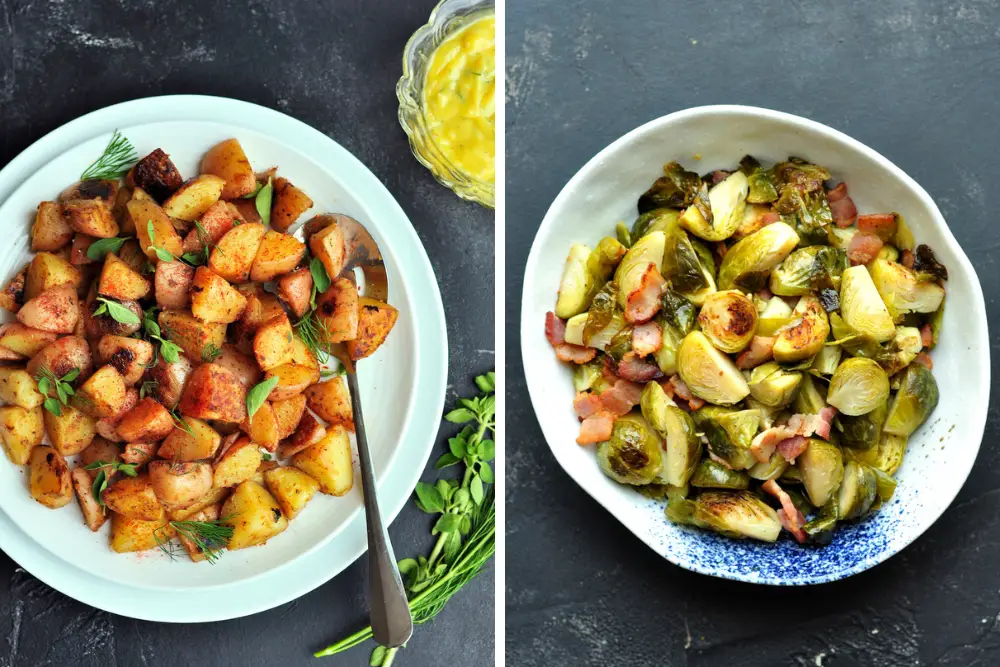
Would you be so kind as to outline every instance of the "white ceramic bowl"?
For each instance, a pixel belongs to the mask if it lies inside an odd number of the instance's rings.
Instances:
[[[586,491],[658,554],[685,568],[718,577],[777,585],[802,585],[836,580],[858,573],[894,555],[924,532],[950,505],[973,467],[985,426],[990,385],[989,343],[984,299],[975,271],[928,194],[910,177],[874,150],[822,124],[784,113],[742,106],[707,106],[680,111],[649,122],[612,143],[577,172],[553,202],[539,228],[527,262],[522,299],[521,343],[528,390],[546,440],[560,465]],[[608,479],[598,468],[594,448],[574,444],[580,426],[572,408],[573,392],[570,367],[557,361],[544,335],[544,316],[553,306],[568,247],[574,242],[594,244],[621,220],[630,224],[636,216],[636,200],[662,172],[662,164],[675,160],[700,173],[732,167],[747,153],[767,164],[795,155],[829,168],[835,179],[846,181],[860,212],[896,211],[905,216],[918,242],[930,245],[949,270],[947,305],[941,340],[932,356],[941,399],[931,418],[911,437],[894,498],[871,518],[839,527],[832,544],[821,548],[800,546],[785,536],[775,544],[727,539],[705,531],[673,525],[665,519],[662,505]]]

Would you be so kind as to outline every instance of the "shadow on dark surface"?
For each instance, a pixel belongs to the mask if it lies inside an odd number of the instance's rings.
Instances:
[[[395,196],[413,223],[431,259],[443,295],[448,321],[450,363],[447,405],[476,391],[472,378],[494,367],[494,212],[463,201],[437,183],[411,155],[407,140],[397,121],[396,82],[401,73],[402,51],[409,36],[426,21],[434,1],[411,2],[346,0],[333,6],[299,0],[237,3],[153,2],[31,2],[0,0],[0,164],[5,164],[46,133],[85,113],[129,99],[168,94],[205,94],[234,97],[283,111],[331,136],[364,162]],[[0,667],[32,665],[319,665],[310,654],[366,624],[365,569],[359,562],[316,591],[272,611],[219,624],[175,625],[138,622],[93,609],[48,589],[0,553]],[[435,622],[420,627],[397,663],[418,666],[463,661],[467,655],[489,662],[494,654],[494,583],[492,567],[457,596]],[[389,531],[399,558],[427,552],[433,545],[428,517],[408,504]],[[366,647],[326,660],[327,664],[367,664]],[[454,428],[446,424],[424,479],[436,477],[431,465]]]
[[[1000,518],[996,414],[990,415],[977,465],[955,503],[923,537],[888,562],[844,581],[807,588],[770,588],[715,579],[687,572],[659,558],[596,503],[561,470],[549,452],[527,398],[519,345],[520,305],[524,267],[535,232],[550,203],[573,174],[605,145],[646,121],[682,108],[715,103],[749,104],[791,112],[828,124],[874,147],[928,189],[979,273],[992,320],[998,307],[992,296],[1000,286],[994,253],[1000,244],[989,195],[998,139],[989,122],[996,114],[1000,9],[993,4],[893,0],[881,3],[687,3],[650,1],[599,3],[511,0],[507,16],[507,172],[506,247],[508,424],[518,443],[507,455],[507,570],[506,611],[506,664],[522,667],[548,665],[793,666],[816,667],[923,665],[986,666],[1000,663]]]

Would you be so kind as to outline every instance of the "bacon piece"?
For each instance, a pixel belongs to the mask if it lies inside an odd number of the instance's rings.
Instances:
[[[637,325],[633,328],[632,345],[633,350],[639,357],[644,357],[657,351],[662,347],[662,330],[659,324],[653,321]]]
[[[776,497],[780,501],[782,508],[778,513],[784,527],[795,536],[799,543],[803,543],[807,537],[802,528],[804,524],[804,517],[800,511],[796,508],[789,495],[779,486],[775,480],[768,480],[762,485],[762,489]]]
[[[547,339],[554,347],[565,342],[564,336],[566,327],[566,321],[559,318],[551,311],[546,313],[545,326],[545,334]]]
[[[728,247],[725,242],[719,241],[714,246],[714,250],[715,254],[721,261],[725,256],[728,250]]]
[[[773,350],[777,337],[754,336],[749,345],[738,357],[736,362],[737,368],[742,370],[747,369],[751,369],[773,359]]]
[[[761,216],[759,219],[761,223],[760,226],[762,228],[769,225],[780,221],[781,217],[779,213],[775,211],[769,211]]]
[[[634,352],[628,352],[623,357],[616,365],[616,374],[621,378],[632,382],[643,383],[662,377],[662,372],[656,364],[638,357]]]
[[[845,198],[848,193],[846,182],[841,182],[835,187],[826,192],[827,198],[830,204],[832,204]]]
[[[560,360],[566,362],[572,362],[578,364],[584,364],[594,359],[597,353],[597,349],[566,343],[555,344],[556,357]]]
[[[784,509],[778,509],[777,514],[783,526],[788,532],[792,533],[796,540],[801,544],[807,540],[808,536],[802,528],[805,523],[805,518],[801,511],[796,509],[794,519],[789,517]]]
[[[627,296],[624,312],[625,319],[630,323],[640,323],[650,320],[659,310],[661,306],[660,298],[666,283],[657,268],[655,263],[650,262],[646,270],[641,277],[638,287]]]
[[[600,395],[600,403],[604,410],[609,412],[615,416],[620,416],[626,414],[636,405],[640,402],[643,386],[626,380],[618,379],[612,387],[603,391]]]
[[[750,449],[757,461],[764,463],[770,460],[778,445],[783,441],[796,435],[795,432],[786,426],[773,426],[757,434],[752,441]]]
[[[712,172],[710,176],[712,185],[716,185],[720,183],[726,179],[731,173],[723,170],[717,170]]]
[[[839,228],[846,228],[851,226],[856,221],[858,212],[853,200],[846,196],[845,198],[835,202],[830,202],[831,213],[833,218],[834,224]]]
[[[922,326],[920,330],[922,343],[924,347],[929,348],[933,345],[933,333],[931,325],[929,323]]]
[[[854,235],[849,244],[847,252],[848,257],[852,265],[860,265],[867,264],[874,260],[877,256],[879,251],[883,246],[883,242],[877,235],[863,232],[859,232]]]
[[[889,240],[895,234],[897,226],[895,216],[890,213],[888,214],[871,214],[858,216],[857,221],[857,226],[860,232],[874,234],[880,238],[883,242]]]
[[[809,437],[815,434],[825,439],[829,438],[831,425],[833,417],[837,415],[837,409],[830,406],[822,408],[817,414],[794,414],[788,421],[787,428],[791,430],[794,435]]]
[[[790,463],[794,463],[797,457],[804,453],[808,446],[808,440],[803,435],[797,435],[779,442],[777,446],[777,452]]]
[[[912,269],[914,265],[915,261],[915,257],[914,253],[910,250],[903,250],[901,254],[900,263],[908,268]]]
[[[674,375],[670,377],[669,382],[677,396],[684,400],[689,401],[694,397],[690,390],[680,377],[679,375]]]
[[[602,402],[600,397],[588,391],[577,393],[574,399],[574,410],[580,419],[584,419],[598,412],[603,409]]]
[[[914,360],[915,363],[918,363],[924,366],[929,370],[933,370],[933,364],[932,360],[929,355],[925,352],[921,352],[917,354]]]
[[[699,409],[705,405],[705,401],[697,397],[693,397],[687,401],[689,409],[693,411]]]
[[[582,445],[603,442],[609,439],[612,433],[614,422],[614,415],[606,411],[601,411],[584,419],[581,424],[580,433],[575,442]]]

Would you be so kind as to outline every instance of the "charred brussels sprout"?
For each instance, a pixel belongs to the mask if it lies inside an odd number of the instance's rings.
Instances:
[[[751,156],[747,155],[740,162],[740,169],[748,179],[748,189],[747,202],[754,204],[763,204],[775,201],[779,197],[772,172],[763,168],[758,161]]]
[[[844,446],[849,448],[866,450],[876,447],[880,440],[888,409],[887,402],[883,401],[868,413],[858,416],[852,416],[844,414],[838,416],[838,422],[840,426],[840,443]]]
[[[748,471],[750,478],[761,481],[765,481],[773,479],[778,479],[785,471],[789,465],[786,459],[778,453],[774,453],[768,461],[764,462],[759,462],[752,466]]]
[[[661,312],[666,322],[671,325],[684,336],[693,329],[696,314],[694,305],[682,295],[668,287],[664,291],[661,301]]]
[[[757,329],[758,314],[751,300],[738,290],[727,290],[710,294],[703,304],[698,317],[698,321],[702,331],[716,348],[727,353],[736,353],[741,351],[749,344]]]
[[[774,203],[774,209],[781,214],[782,220],[791,226],[799,236],[801,240],[807,243],[821,243],[826,241],[833,219],[829,203],[822,189],[812,192],[805,192],[799,187],[789,186],[783,188],[778,201]]]
[[[653,184],[638,200],[638,209],[641,214],[660,208],[681,208],[690,204],[693,200],[696,192],[701,184],[701,180],[698,174],[685,170],[678,162],[670,162],[664,166],[664,175],[656,180]]]
[[[653,482],[661,471],[662,461],[659,437],[641,415],[634,413],[616,419],[610,440],[600,443],[597,453],[600,467],[610,477],[621,484],[644,485]]]
[[[828,246],[808,246],[794,251],[771,273],[770,288],[774,294],[784,296],[800,296],[822,288],[839,288],[840,277],[849,264],[845,251]]]
[[[690,480],[691,487],[741,490],[749,488],[750,478],[746,472],[733,470],[723,465],[709,459],[703,459],[697,466]]]
[[[782,363],[794,362],[812,358],[821,351],[830,332],[828,316],[817,297],[811,295],[801,296],[793,312],[793,316],[798,322],[780,331],[775,342],[773,353],[775,360]]]
[[[802,373],[798,372],[786,371],[777,362],[768,362],[755,368],[751,371],[749,383],[749,391],[755,399],[766,406],[775,407],[783,407],[788,405],[794,398],[802,382]]]
[[[695,304],[700,303],[705,297],[716,290],[714,272],[706,265],[697,245],[678,224],[671,224],[665,232],[665,243],[662,255],[662,275],[675,291],[683,295]]]
[[[750,291],[755,291],[767,284],[770,271],[782,261],[795,247],[799,241],[799,237],[791,227],[782,222],[776,222],[765,227],[739,241],[730,248],[723,259],[719,270],[718,283],[719,289],[741,288]]]
[[[895,334],[895,324],[870,275],[865,266],[855,266],[844,271],[841,278],[840,298],[841,302],[840,312],[845,324],[858,333],[869,337],[878,342],[888,341]]]
[[[876,259],[869,268],[870,276],[881,298],[894,320],[899,321],[908,313],[933,313],[939,308],[944,298],[945,290],[935,282],[919,281],[917,273],[900,264],[882,259]]]
[[[731,405],[737,403],[749,394],[750,390],[745,380],[730,358],[715,348],[704,334],[698,331],[693,331],[686,336],[680,346],[678,354],[678,374],[693,394],[706,401],[720,405]]]
[[[574,364],[573,375],[574,390],[577,392],[583,392],[592,389],[603,376],[603,361],[599,358],[583,364]]]
[[[742,223],[748,190],[748,179],[742,172],[737,171],[729,175],[725,180],[711,188],[708,194],[711,214],[707,217],[703,212],[703,207],[695,205],[688,206],[678,220],[683,227],[696,236],[711,242],[722,241],[730,237]]]
[[[584,311],[588,308],[593,292],[594,280],[587,268],[587,263],[591,253],[590,248],[582,244],[574,244],[570,249],[560,283],[555,311],[556,316],[563,319],[567,319]]]
[[[601,286],[609,280],[618,264],[627,252],[625,246],[615,239],[610,237],[604,237],[590,254],[587,261],[587,268],[591,275],[596,286]]]
[[[827,396],[827,402],[838,409],[843,415],[857,416],[868,413],[887,401],[889,394],[889,382],[886,373],[878,363],[870,359],[857,357],[843,361],[831,378]]]
[[[821,507],[829,500],[833,493],[839,486],[844,475],[844,466],[842,450],[837,445],[820,439],[810,438],[806,450],[797,458],[796,466],[810,502],[817,507]]]
[[[734,470],[744,470],[753,466],[757,462],[749,448],[749,442],[744,443],[739,439],[732,438],[727,430],[716,417],[718,413],[712,411],[716,408],[709,407],[700,409],[693,414],[694,421],[707,440],[709,450],[716,459],[724,461]]]
[[[907,438],[924,422],[937,406],[939,399],[939,390],[933,374],[924,366],[914,363],[906,369],[899,388],[891,403],[884,427],[886,433]]]
[[[594,337],[608,328],[614,319],[617,311],[618,299],[618,289],[614,282],[609,281],[595,294],[591,302],[590,307],[586,315],[586,321],[582,333],[582,340],[583,344],[595,347],[604,347],[593,344]],[[611,335],[618,333],[616,329]]]
[[[657,231],[666,231],[666,229],[676,222],[680,214],[678,210],[667,208],[659,208],[647,212],[640,215],[633,224],[630,235],[633,242],[650,232]]]
[[[932,249],[928,245],[921,244],[916,247],[914,262],[914,270],[919,274],[925,274],[935,279],[944,280],[948,280],[948,272],[945,266],[938,262]]]
[[[811,192],[821,190],[824,182],[831,178],[830,172],[823,167],[811,163],[798,157],[790,156],[787,161],[777,163],[773,168],[776,180],[786,186],[794,186],[805,192]]]
[[[775,542],[781,530],[781,524],[776,512],[754,494],[747,491],[707,491],[701,493],[694,502],[693,520],[720,533],[732,537],[747,537],[769,542]]]
[[[876,498],[877,494],[876,475],[869,466],[853,461],[849,461],[844,468],[843,480],[839,489],[837,498],[838,514],[841,520],[857,519],[869,510]]]
[[[659,270],[662,264],[664,254],[665,234],[661,232],[652,232],[636,241],[623,257],[614,274],[614,281],[618,288],[618,300],[621,307],[625,308],[629,296],[636,292],[640,289],[643,277],[646,273],[651,263]]]

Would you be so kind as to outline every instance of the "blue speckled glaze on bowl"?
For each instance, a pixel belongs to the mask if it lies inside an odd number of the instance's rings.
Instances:
[[[712,576],[768,585],[809,585],[839,580],[867,569],[891,557],[921,535],[951,504],[972,468],[981,442],[989,406],[990,351],[984,300],[977,276],[929,195],[904,172],[870,148],[826,126],[788,114],[750,107],[716,106],[683,110],[653,121],[620,138],[588,162],[564,187],[544,218],[529,254],[522,295],[521,346],[529,396],[547,442],[559,464],[582,488],[647,545],[669,561],[687,569]],[[727,538],[710,531],[671,524],[663,514],[664,503],[649,500],[632,489],[613,482],[599,470],[593,448],[574,444],[580,425],[573,411],[572,369],[557,361],[544,335],[544,314],[552,309],[567,251],[572,243],[596,244],[620,220],[631,221],[636,215],[635,200],[661,172],[663,164],[675,159],[700,172],[730,168],[748,153],[769,164],[794,154],[826,166],[837,180],[846,181],[860,212],[896,211],[905,217],[919,243],[928,243],[949,270],[948,297],[940,342],[931,354],[941,399],[933,416],[910,437],[894,497],[875,514],[860,521],[840,524],[828,546],[801,546],[784,531],[775,544]]]

